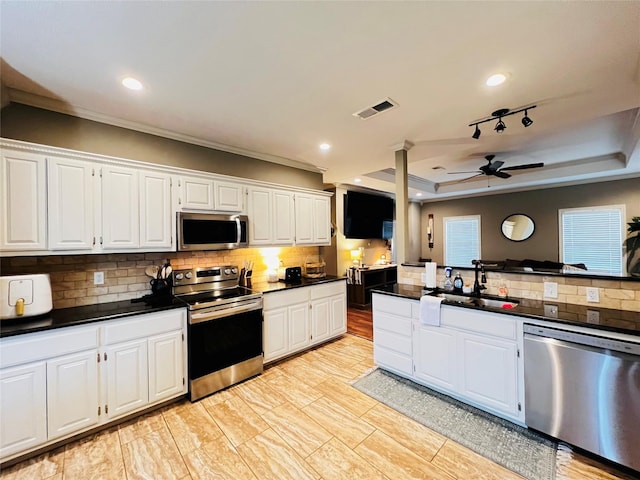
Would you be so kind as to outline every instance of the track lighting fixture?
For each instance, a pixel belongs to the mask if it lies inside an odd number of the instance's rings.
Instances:
[[[482,133],[479,128],[479,124],[496,120],[498,120],[494,128],[497,133],[502,133],[507,128],[503,120],[503,118],[517,113],[524,112],[524,116],[522,119],[522,123],[524,127],[528,127],[534,122],[528,115],[528,111],[536,107],[536,105],[532,105],[513,111],[507,108],[503,108],[495,111],[491,114],[491,117],[469,124],[469,126],[475,126],[475,129],[471,138],[478,139]]]

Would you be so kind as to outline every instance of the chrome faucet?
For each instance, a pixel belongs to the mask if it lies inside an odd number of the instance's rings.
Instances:
[[[480,260],[472,260],[472,264],[475,266],[474,273],[475,281],[474,279],[473,295],[480,298],[481,292],[487,288],[484,284],[486,284],[486,279],[484,263]],[[479,270],[481,273],[481,278],[479,282],[479,279]]]

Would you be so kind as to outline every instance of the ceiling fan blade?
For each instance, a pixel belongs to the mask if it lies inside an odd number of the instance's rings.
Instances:
[[[505,179],[511,177],[511,175],[502,171],[497,171],[493,174],[496,176]]]
[[[453,180],[446,183],[459,183],[468,181],[479,176],[483,176],[485,174],[479,173],[477,174],[472,176],[464,179],[457,180]]]
[[[544,163],[535,163],[531,164],[527,164],[515,166],[506,167],[500,170],[504,171],[528,169],[531,168],[539,168],[544,166]]]
[[[503,161],[495,161],[489,165],[489,169],[494,171],[499,169],[504,163]]]
[[[468,174],[473,173],[478,174],[483,173],[477,170],[476,170],[474,171],[465,171],[451,172],[447,172],[447,174]]]

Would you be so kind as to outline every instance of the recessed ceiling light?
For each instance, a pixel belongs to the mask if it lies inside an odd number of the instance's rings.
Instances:
[[[422,193],[418,192],[416,195],[417,197],[421,197],[422,195]]]
[[[486,85],[489,86],[496,86],[502,84],[506,79],[506,75],[505,75],[501,73],[497,73],[490,76],[486,81]]]
[[[141,90],[144,88],[143,87],[142,83],[138,80],[132,77],[126,77],[121,81],[122,85],[129,89],[134,90]]]
[[[356,183],[360,183],[362,181],[361,178],[354,178],[354,182]]]
[[[330,149],[331,147],[331,145],[327,143],[323,143],[319,145],[319,148],[324,151],[326,151]]]

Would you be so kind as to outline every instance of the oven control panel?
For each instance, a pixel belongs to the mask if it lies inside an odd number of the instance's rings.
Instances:
[[[224,266],[202,267],[186,269],[173,270],[172,274],[174,286],[199,284],[204,283],[211,283],[237,281],[239,277],[239,270],[237,266],[229,265]]]

